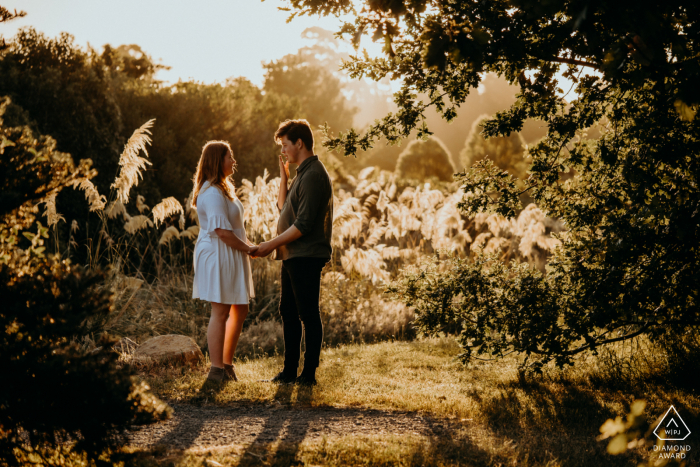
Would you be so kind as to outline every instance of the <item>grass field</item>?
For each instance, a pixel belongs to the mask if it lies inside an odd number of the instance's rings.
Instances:
[[[204,385],[207,363],[195,368],[155,368],[141,373],[156,395],[169,402],[211,406],[233,406],[263,404],[281,404],[289,408],[333,407],[339,410],[356,408],[421,413],[450,427],[448,434],[439,436],[395,435],[347,436],[290,444],[279,441],[236,445],[210,450],[170,450],[163,446],[150,450],[129,450],[128,463],[143,465],[210,465],[267,465],[396,465],[417,466],[466,465],[578,466],[633,465],[649,460],[649,448],[632,450],[614,457],[606,452],[607,441],[596,441],[600,426],[608,419],[627,414],[635,399],[645,399],[650,421],[661,415],[673,404],[682,413],[689,427],[697,426],[700,419],[700,396],[696,389],[684,389],[654,382],[637,382],[632,386],[606,374],[597,366],[584,364],[566,371],[551,370],[538,377],[520,377],[516,361],[480,362],[466,368],[456,358],[460,349],[450,337],[403,342],[388,342],[370,345],[350,345],[324,350],[319,371],[319,385],[312,389],[258,382],[274,375],[281,367],[281,356],[239,361],[236,368],[241,381],[218,386]]]

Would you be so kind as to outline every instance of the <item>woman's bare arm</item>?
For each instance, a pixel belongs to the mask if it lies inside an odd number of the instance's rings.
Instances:
[[[227,245],[232,248],[246,253],[250,253],[253,249],[254,245],[245,242],[235,235],[232,231],[224,229],[216,228],[215,232],[220,239]]]

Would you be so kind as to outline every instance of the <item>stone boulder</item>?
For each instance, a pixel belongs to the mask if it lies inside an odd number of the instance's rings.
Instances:
[[[178,362],[190,364],[197,363],[200,359],[204,358],[202,351],[193,339],[187,336],[170,334],[154,337],[148,340],[136,348],[133,355],[136,359],[143,360],[149,360],[161,362]]]

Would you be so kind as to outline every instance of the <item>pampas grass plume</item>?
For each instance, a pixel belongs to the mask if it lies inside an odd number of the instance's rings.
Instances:
[[[85,193],[85,197],[88,201],[90,206],[89,207],[90,212],[100,211],[104,209],[107,201],[105,196],[100,194],[92,182],[87,177],[73,181],[73,188],[83,190]]]
[[[144,215],[131,216],[124,225],[124,229],[130,234],[134,234],[140,230],[146,228],[152,228],[154,225],[152,221],[148,217]]]
[[[169,197],[164,199],[159,203],[153,207],[152,212],[153,216],[156,226],[162,223],[167,218],[172,215],[179,213],[184,215],[184,210],[181,204],[173,197]]]
[[[180,238],[180,234],[176,227],[170,225],[163,233],[159,241],[159,245],[165,245],[169,243],[173,238]]]
[[[126,220],[128,220],[130,216],[128,214],[124,205],[119,199],[110,203],[107,207],[105,211],[106,214],[109,219],[114,219],[120,215]]]
[[[138,154],[142,151],[148,156],[146,145],[151,143],[150,133],[149,129],[153,126],[155,119],[151,119],[136,130],[134,132],[127,142],[119,160],[120,172],[111,187],[116,189],[118,199],[124,204],[128,203],[129,193],[132,187],[138,185],[139,178],[141,177],[141,171],[146,169],[146,164],[151,165],[151,162]]]
[[[46,209],[43,215],[47,218],[47,222],[49,226],[56,225],[58,222],[63,221],[65,222],[65,218],[56,211],[56,197],[57,193],[54,192],[45,199],[45,205]]]

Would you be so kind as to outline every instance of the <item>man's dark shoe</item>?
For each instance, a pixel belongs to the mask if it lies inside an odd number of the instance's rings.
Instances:
[[[317,381],[315,377],[307,374],[302,373],[300,376],[296,378],[296,384],[304,386],[313,386],[317,385]]]
[[[283,370],[271,379],[262,381],[266,382],[270,382],[280,384],[293,384],[297,379],[295,375],[290,372],[286,372]]]

